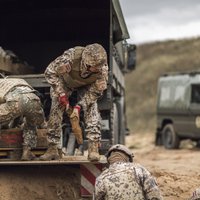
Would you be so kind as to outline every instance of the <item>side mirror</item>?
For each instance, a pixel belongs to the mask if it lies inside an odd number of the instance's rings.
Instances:
[[[119,61],[119,65],[121,69],[124,74],[129,72],[135,69],[136,63],[136,45],[132,44],[128,44],[126,40],[122,40],[124,41],[118,42],[115,46],[114,44],[114,48],[113,52],[115,56],[115,51],[118,53],[116,54]]]
[[[129,44],[128,47],[128,54],[127,67],[128,71],[134,70],[136,66],[136,45],[132,44]]]

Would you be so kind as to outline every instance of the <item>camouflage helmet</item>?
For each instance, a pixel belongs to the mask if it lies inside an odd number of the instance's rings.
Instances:
[[[82,54],[82,59],[83,63],[87,66],[91,66],[95,67],[100,68],[106,63],[107,63],[107,55],[105,49],[99,44],[95,43],[93,44],[87,45],[84,50]]]
[[[110,156],[111,152],[115,151],[119,151],[124,153],[125,154],[129,157],[129,161],[132,162],[133,162],[133,158],[134,156],[132,152],[125,146],[121,144],[118,144],[114,145],[111,147],[110,148],[106,154],[105,156],[108,158]]]

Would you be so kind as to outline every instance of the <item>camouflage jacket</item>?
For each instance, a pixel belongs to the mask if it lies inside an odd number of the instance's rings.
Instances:
[[[162,196],[155,180],[151,175],[150,172],[140,165],[135,163],[127,163],[119,162],[113,164],[107,169],[96,179],[95,188],[95,200],[114,200],[118,199],[123,200],[162,200]]]
[[[45,75],[46,79],[51,86],[53,90],[53,96],[57,96],[61,93],[66,93],[66,88],[72,90],[75,88],[71,87],[70,80],[74,82],[74,78],[73,78],[71,73],[72,71],[77,72],[77,68],[79,72],[79,77],[77,77],[76,83],[75,85],[77,89],[80,85],[80,87],[85,86],[87,87],[87,91],[84,95],[82,99],[83,100],[80,100],[79,104],[84,107],[89,105],[89,104],[93,103],[102,95],[104,90],[107,88],[108,72],[108,65],[106,64],[103,66],[101,71],[96,74],[96,78],[93,82],[89,82],[88,80],[91,75],[92,77],[92,72],[87,71],[87,70],[81,61],[81,53],[77,53],[82,49],[84,49],[84,47],[75,47],[66,51],[60,56],[50,63],[45,72]],[[84,81],[85,79],[85,84],[83,83]]]

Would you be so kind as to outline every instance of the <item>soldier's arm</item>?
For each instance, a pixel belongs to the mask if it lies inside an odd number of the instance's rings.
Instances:
[[[103,92],[103,91],[107,89],[108,73],[108,65],[104,65],[102,68],[102,69],[101,73],[99,77],[94,83],[90,85],[88,89],[85,93],[82,98],[78,103],[78,104],[82,106],[83,109],[85,109],[96,101],[97,101],[98,98],[102,96]]]
[[[66,51],[60,56],[58,57],[53,61],[49,64],[45,71],[45,77],[47,81],[51,86],[56,94],[60,94],[65,92],[64,90],[64,86],[63,75],[70,72],[71,68],[71,63],[73,62],[74,54],[74,50],[73,48]]]
[[[141,172],[139,176],[140,176],[140,181],[142,185],[145,196],[147,200],[163,200],[160,190],[155,179],[150,173],[148,170],[141,166],[140,167]]]
[[[101,180],[101,176],[97,177],[97,178],[95,182],[95,200],[104,200],[105,198],[105,191],[106,193],[105,188],[102,178]]]

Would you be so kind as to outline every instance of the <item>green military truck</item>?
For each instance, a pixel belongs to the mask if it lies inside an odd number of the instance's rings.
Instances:
[[[43,74],[48,64],[67,49],[76,46],[83,46],[93,43],[100,43],[106,50],[108,54],[109,73],[108,88],[98,103],[102,118],[102,137],[101,152],[104,153],[112,144],[123,143],[128,130],[126,122],[125,87],[124,75],[135,68],[136,46],[127,43],[126,39],[130,37],[126,26],[121,8],[118,0],[66,0],[49,1],[45,0],[38,1],[36,0],[0,0],[0,17],[1,27],[0,36],[1,40],[0,63],[0,71],[3,75],[23,78],[35,88],[40,94],[43,103],[46,116],[48,118],[50,108],[51,100],[49,96],[49,86],[45,79]],[[13,156],[14,146],[6,143],[0,150],[0,165],[19,165],[23,172],[27,171],[28,176],[32,177],[31,171],[29,174],[29,169],[35,170],[36,166],[40,166],[38,180],[43,173],[47,173],[51,178],[51,174],[57,172],[58,176],[62,178],[61,170],[65,170],[65,179],[70,179],[69,176],[74,176],[70,180],[80,180],[75,184],[71,183],[71,187],[76,191],[78,186],[82,186],[82,195],[87,196],[91,195],[94,183],[94,178],[88,174],[95,176],[94,167],[88,168],[88,173],[81,179],[82,175],[81,169],[84,169],[91,164],[84,157],[77,157],[73,156],[76,145],[72,134],[70,134],[70,124],[63,122],[63,136],[62,145],[67,149],[67,153],[72,155],[59,161],[33,161],[29,162],[13,161],[9,161]],[[73,172],[66,174],[67,169],[66,165],[71,167]],[[87,139],[84,140],[83,150],[87,150]],[[4,131],[5,134],[12,134],[9,130]],[[69,199],[78,199],[78,196],[67,198]],[[90,182],[89,186],[85,183],[86,179]],[[16,143],[18,149],[21,145]],[[1,58],[2,54],[7,57]],[[56,169],[51,168],[56,165]],[[9,142],[5,140],[1,142]],[[29,165],[29,168],[24,166]],[[15,170],[11,167],[10,170]],[[23,199],[22,197],[17,199]]]
[[[164,145],[168,149],[175,149],[179,148],[180,141],[184,139],[190,139],[199,143],[200,139],[200,72],[187,72],[185,73],[167,74],[160,77],[158,83],[157,109],[157,124],[156,141],[156,145]]]

